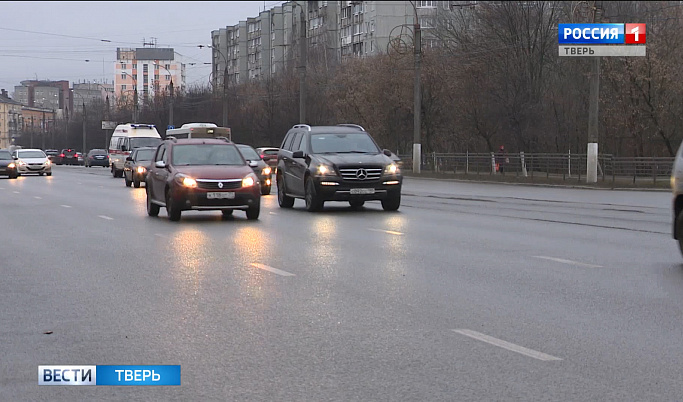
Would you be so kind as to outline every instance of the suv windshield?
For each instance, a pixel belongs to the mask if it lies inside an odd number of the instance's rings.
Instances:
[[[47,156],[41,151],[18,151],[17,155],[18,155],[19,158],[44,158]]]
[[[329,134],[312,134],[310,138],[312,153],[378,153],[379,149],[371,138],[366,132],[361,133]]]
[[[157,150],[154,149],[149,149],[145,150],[138,150],[136,154],[135,160],[138,161],[150,161],[153,159],[155,151]]]
[[[245,163],[240,153],[234,145],[221,145],[211,144],[191,145],[174,145],[173,150],[172,164],[177,165],[244,165]]]
[[[0,151],[0,160],[12,160],[11,154],[7,151]]]
[[[261,158],[256,152],[254,149],[249,146],[245,145],[238,145],[238,147],[244,158],[249,160],[256,161],[260,160]]]
[[[161,138],[143,137],[136,138],[131,138],[130,141],[131,149],[143,147],[154,147],[158,146],[161,142]]]

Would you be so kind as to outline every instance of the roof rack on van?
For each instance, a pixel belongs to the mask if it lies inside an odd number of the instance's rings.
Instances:
[[[357,128],[361,130],[361,131],[365,131],[365,130],[362,126],[355,124],[337,124],[337,126],[341,126]]]
[[[294,125],[293,128],[305,128],[309,131],[311,131],[311,126],[306,124],[296,124],[298,125]]]
[[[129,125],[133,128],[141,127],[154,128],[157,126],[150,124],[131,124]]]

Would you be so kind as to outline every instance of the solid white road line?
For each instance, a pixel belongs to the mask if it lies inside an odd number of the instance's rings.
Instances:
[[[269,214],[273,215],[277,215],[277,213],[273,212],[269,212]]]
[[[543,361],[559,361],[563,359],[556,357],[530,349],[505,341],[471,330],[465,329],[453,329],[452,331],[486,343],[488,343],[514,352]]]
[[[158,233],[156,233],[155,236],[163,238],[165,238],[168,236]]]
[[[111,220],[115,219],[104,215],[99,215],[98,217],[103,218],[101,219]]]
[[[598,265],[590,264],[569,260],[552,257],[546,256],[533,256],[536,258],[544,259],[557,262],[566,264],[579,266],[591,268],[601,268],[604,266]]]
[[[42,197],[38,196],[34,196],[35,199],[42,199]]]
[[[19,194],[21,193],[17,191],[13,191],[13,193],[18,194]]]
[[[251,266],[264,270],[283,276],[295,276],[294,274],[275,268],[263,264],[257,263],[252,263]]]
[[[67,208],[71,208],[71,206],[62,204],[61,207]]]
[[[385,233],[399,236],[404,234],[404,233],[396,231],[380,229],[372,228],[368,228],[368,230],[373,231]]]

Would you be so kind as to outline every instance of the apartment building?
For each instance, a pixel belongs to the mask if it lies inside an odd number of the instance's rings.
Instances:
[[[216,89],[222,87],[224,77],[229,85],[265,77],[290,68],[295,68],[302,63],[301,41],[303,25],[307,44],[305,57],[307,62],[314,62],[320,65],[330,65],[349,57],[364,57],[386,53],[392,38],[410,32],[417,19],[422,28],[423,45],[427,47],[436,45],[436,39],[429,34],[435,23],[439,10],[449,10],[453,1],[348,1],[289,1],[260,13],[258,17],[250,18],[235,25],[212,31],[212,83]]]
[[[25,106],[52,109],[61,114],[71,103],[69,85],[69,81],[63,80],[58,81],[40,80],[26,80],[21,82],[21,86],[15,86],[13,95],[14,99]]]
[[[115,66],[114,91],[117,98],[132,98],[137,88],[139,102],[144,103],[156,95],[168,91],[172,81],[175,89],[182,90],[185,86],[186,79],[185,64],[175,60],[175,52],[173,48],[142,47],[144,48],[117,48],[117,58]]]
[[[73,94],[72,98],[76,106],[82,105],[84,103],[87,105],[93,104],[99,102],[105,102],[108,96],[113,105],[113,101],[115,93],[114,88],[114,84],[106,83],[102,84],[98,83],[85,82],[87,83],[74,83],[72,90]],[[72,105],[72,111],[74,106]]]
[[[19,133],[22,104],[19,102],[10,98],[6,90],[2,89],[0,92],[0,148],[4,149],[9,147],[12,143],[12,139],[16,137]]]

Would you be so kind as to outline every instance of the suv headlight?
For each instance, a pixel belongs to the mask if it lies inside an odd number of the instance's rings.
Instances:
[[[176,181],[180,184],[186,187],[191,188],[196,188],[197,184],[196,180],[188,176],[182,174],[178,174],[177,176],[176,174]]]
[[[19,160],[18,162],[19,166],[25,166],[27,165],[26,162],[22,161],[24,160]]]
[[[14,162],[12,162],[8,164],[8,168],[11,169],[15,168],[15,166],[16,166]]]
[[[242,187],[249,187],[254,186],[257,182],[258,179],[257,178],[253,173],[251,173],[242,179]]]
[[[137,171],[139,174],[143,174],[146,170],[147,169],[143,166],[139,166],[137,167]],[[196,185],[196,182],[195,183]]]
[[[44,163],[44,165],[50,165],[51,163],[51,162],[48,158]]]
[[[336,174],[333,168],[329,166],[324,164],[320,164],[316,169],[317,174],[320,175],[334,175]]]
[[[393,163],[387,165],[384,170],[384,174],[394,175],[396,174],[400,174],[400,170],[397,164]]]
[[[265,167],[264,169],[263,167],[262,174],[265,175],[266,175],[266,176],[271,174],[272,170],[270,167]]]

